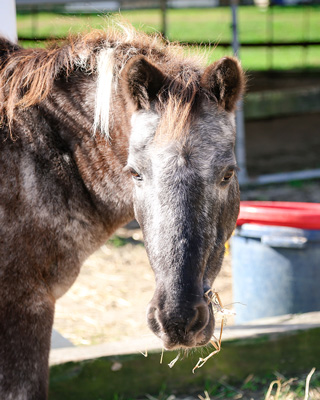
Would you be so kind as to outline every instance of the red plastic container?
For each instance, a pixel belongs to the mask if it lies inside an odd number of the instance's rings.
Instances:
[[[277,202],[261,201],[242,201],[240,204],[240,213],[237,221],[237,225],[240,226],[246,223],[251,223],[265,225],[284,226],[310,230],[320,230],[320,204],[314,203]]]

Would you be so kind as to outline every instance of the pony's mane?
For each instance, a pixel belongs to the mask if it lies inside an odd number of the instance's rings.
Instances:
[[[166,42],[158,35],[151,36],[136,30],[131,25],[123,22],[111,25],[107,30],[93,30],[88,33],[70,37],[60,45],[57,41],[47,48],[24,49],[0,38],[0,122],[5,122],[10,126],[14,119],[15,110],[26,108],[38,104],[50,95],[55,80],[63,73],[66,77],[76,70],[81,70],[88,74],[96,74],[97,78],[95,113],[93,129],[103,131],[107,136],[109,132],[109,113],[111,106],[111,93],[113,88],[117,89],[118,79],[122,70],[126,64],[133,56],[141,54],[161,67],[171,76],[171,89],[166,97],[166,121],[175,126],[176,133],[183,129],[184,124],[188,120],[198,87],[199,73],[202,63],[197,56],[189,57],[181,46]],[[171,93],[178,93],[178,96],[172,96]]]

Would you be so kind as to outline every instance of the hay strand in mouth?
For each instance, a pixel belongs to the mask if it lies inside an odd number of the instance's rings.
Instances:
[[[235,315],[235,311],[227,309],[222,305],[222,302],[218,293],[218,292],[213,291],[210,289],[205,293],[204,297],[208,300],[208,304],[211,303],[213,307],[214,311],[214,313],[220,313],[223,317]]]
[[[204,358],[200,357],[197,363],[193,369],[192,372],[194,374],[196,369],[201,368],[211,357],[220,352],[221,348],[221,341],[223,329],[223,323],[221,323],[219,340],[214,336],[213,335],[213,339],[210,340],[210,342],[213,346],[215,349],[214,351],[210,353],[207,357]]]
[[[171,368],[173,368],[173,367],[177,361],[178,361],[180,357],[180,353],[179,352],[175,359],[174,359],[167,365]]]
[[[162,347],[162,351],[160,359],[160,364],[162,364],[163,360],[164,351],[164,347]]]
[[[221,351],[221,345],[223,329],[226,319],[227,315],[232,315],[236,314],[232,311],[224,308],[221,301],[219,294],[215,292],[210,289],[206,292],[204,296],[208,300],[208,304],[212,304],[214,314],[215,313],[220,313],[222,316],[219,339],[214,336],[214,334],[210,342],[213,346],[215,350],[208,355],[208,356],[204,358],[200,357],[197,363],[191,372],[195,374],[195,370],[202,367],[210,358]]]
[[[144,357],[148,357],[148,350],[146,349],[145,353],[141,351],[140,352]]]

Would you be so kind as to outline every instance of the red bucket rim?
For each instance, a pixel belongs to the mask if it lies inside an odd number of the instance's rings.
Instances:
[[[237,221],[237,225],[240,226],[246,223],[251,223],[265,225],[285,226],[306,229],[311,229],[320,230],[320,204],[316,203],[288,202],[266,201],[242,201],[240,204],[240,213]]]

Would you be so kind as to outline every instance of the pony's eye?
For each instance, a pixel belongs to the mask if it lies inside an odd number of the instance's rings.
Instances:
[[[141,181],[142,179],[141,175],[134,169],[132,168],[130,168],[130,172],[132,176],[135,180]]]
[[[230,181],[234,174],[234,170],[232,169],[231,169],[227,171],[224,176],[222,180],[222,183],[226,183]]]

